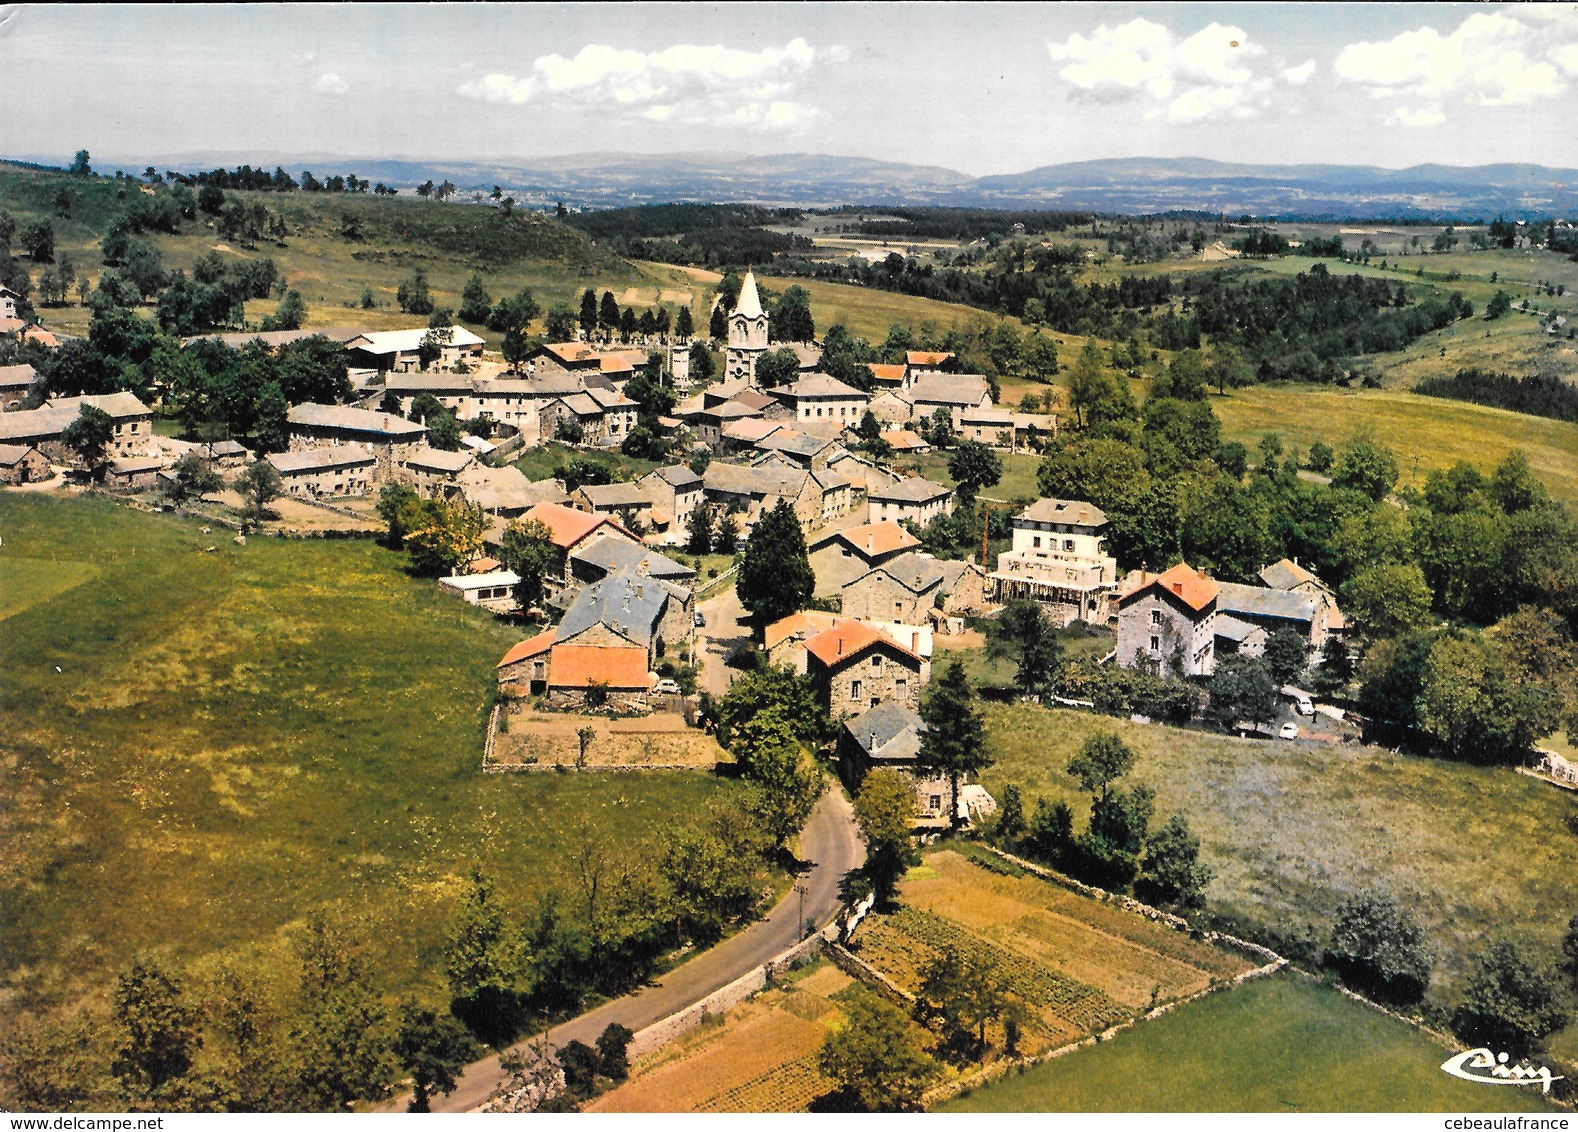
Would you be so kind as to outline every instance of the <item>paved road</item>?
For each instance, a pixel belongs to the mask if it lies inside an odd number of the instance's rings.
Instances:
[[[725,693],[735,673],[724,665],[724,659],[735,646],[748,640],[752,636],[747,613],[740,602],[735,588],[731,586],[719,594],[698,604],[698,611],[702,613],[706,624],[701,631],[705,638],[701,643],[703,664],[698,682],[699,688],[719,698]]]
[[[575,1038],[590,1045],[610,1022],[618,1022],[635,1031],[690,1006],[789,948],[803,935],[800,918],[801,898],[793,889],[761,921],[671,971],[654,983],[549,1030],[548,1040],[556,1048]],[[846,873],[860,866],[864,856],[849,802],[835,785],[816,805],[801,836],[800,856],[812,864],[798,879],[807,889],[804,899],[804,935],[830,922],[839,908],[839,884]],[[434,1112],[461,1112],[476,1109],[504,1084],[505,1076],[495,1056],[469,1066],[451,1095],[432,1100]],[[400,1109],[407,1098],[389,1108]]]

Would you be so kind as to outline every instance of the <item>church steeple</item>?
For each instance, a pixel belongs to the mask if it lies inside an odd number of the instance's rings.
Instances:
[[[768,349],[768,318],[763,308],[753,272],[748,269],[740,291],[736,307],[728,318],[728,335],[725,372],[729,379],[739,378],[754,381],[756,362]]]
[[[762,317],[763,312],[758,291],[753,272],[749,268],[742,285],[736,309],[736,313],[748,319],[756,319]]]

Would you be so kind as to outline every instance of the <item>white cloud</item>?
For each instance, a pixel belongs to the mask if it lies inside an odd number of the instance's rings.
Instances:
[[[316,93],[334,96],[342,96],[349,92],[350,86],[343,78],[336,73],[325,73],[314,84],[312,89]]]
[[[792,100],[798,80],[819,63],[847,61],[850,53],[841,47],[819,51],[799,36],[784,45],[749,51],[718,45],[679,44],[651,53],[591,43],[569,58],[555,53],[536,58],[529,75],[488,74],[460,85],[458,94],[488,102],[521,105],[541,99],[559,105],[625,111],[650,121],[710,122],[776,129],[796,128],[815,116],[815,110]]]
[[[1440,105],[1436,104],[1419,108],[1399,107],[1395,110],[1388,120],[1391,124],[1397,124],[1412,128],[1427,128],[1445,123],[1445,115]]]
[[[1253,115],[1262,106],[1270,81],[1256,74],[1255,61],[1265,52],[1242,28],[1214,23],[1181,40],[1165,27],[1140,17],[1115,27],[1100,25],[1088,36],[1074,33],[1061,43],[1048,43],[1049,56],[1064,65],[1057,73],[1082,96],[1105,102],[1144,97],[1156,104],[1146,116],[1181,123],[1224,117],[1239,118]]]
[[[1317,67],[1315,60],[1311,59],[1299,65],[1284,69],[1281,73],[1281,77],[1287,84],[1295,86],[1303,85],[1315,74]]]
[[[1392,120],[1411,125],[1432,124],[1447,101],[1461,101],[1484,106],[1527,105],[1538,99],[1558,95],[1567,88],[1561,72],[1578,73],[1578,21],[1541,15],[1538,28],[1523,20],[1539,6],[1531,5],[1513,15],[1498,11],[1474,13],[1446,35],[1429,26],[1401,33],[1388,41],[1351,43],[1337,57],[1334,69],[1340,78],[1370,89],[1378,98],[1399,95],[1429,103],[1424,109],[1409,110],[1407,119],[1394,113]]]

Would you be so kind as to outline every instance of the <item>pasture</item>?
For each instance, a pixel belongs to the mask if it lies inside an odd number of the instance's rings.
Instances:
[[[200,533],[198,520],[136,513],[98,496],[74,498],[0,494],[0,592],[7,600],[0,638],[0,831],[0,997],[10,1009],[49,1009],[99,994],[133,954],[148,952],[199,966],[234,959],[268,970],[289,963],[291,940],[308,912],[319,907],[361,919],[377,986],[438,1004],[445,1000],[440,949],[451,910],[476,862],[492,862],[501,894],[516,907],[571,883],[566,851],[588,828],[619,858],[646,857],[679,815],[698,815],[733,788],[710,774],[652,772],[637,776],[483,775],[481,750],[495,664],[519,632],[405,574],[403,557],[367,541],[251,539],[242,547]]]
[[[1438,1066],[1451,1052],[1409,1026],[1364,1007],[1313,980],[1297,975],[1280,975],[1249,982],[1189,1004],[1123,1032],[1107,1041],[1006,1077],[940,1106],[936,1111],[958,1113],[1015,1112],[1552,1112],[1535,1089],[1485,1086],[1448,1077]]]
[[[995,797],[1008,782],[1020,785],[1029,811],[1038,797],[1069,802],[1082,829],[1090,802],[1064,768],[1088,736],[1114,731],[1136,751],[1136,763],[1127,781],[1156,789],[1156,823],[1181,812],[1202,842],[1200,857],[1216,874],[1206,891],[1207,907],[1290,944],[1325,945],[1336,908],[1347,894],[1368,885],[1384,886],[1417,917],[1438,956],[1429,998],[1442,1005],[1456,1004],[1474,954],[1504,935],[1528,938],[1554,955],[1564,925],[1578,907],[1578,836],[1568,824],[1578,805],[1569,795],[1515,772],[1403,755],[1372,747],[1241,739],[1154,724],[1142,725],[1082,712],[1018,705],[986,705],[989,748],[997,761],[981,777]]]

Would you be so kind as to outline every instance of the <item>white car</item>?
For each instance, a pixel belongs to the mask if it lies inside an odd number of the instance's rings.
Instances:
[[[1302,698],[1296,701],[1296,710],[1300,715],[1308,717],[1313,715],[1315,710],[1312,701],[1307,698]]]
[[[682,691],[676,681],[666,678],[657,681],[653,687],[653,693],[659,695],[677,695]]]
[[[1279,734],[1279,738],[1286,740],[1293,740],[1299,737],[1299,728],[1297,724],[1293,722],[1287,722],[1280,727]]]

